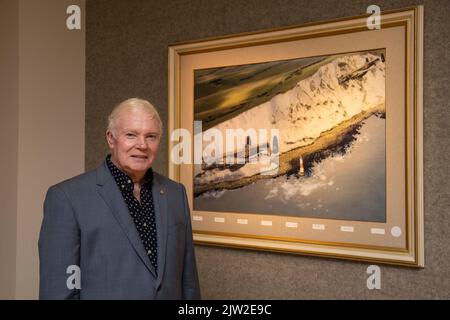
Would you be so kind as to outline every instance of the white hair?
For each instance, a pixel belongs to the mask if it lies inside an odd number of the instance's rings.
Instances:
[[[130,112],[143,111],[149,115],[152,118],[157,120],[159,125],[159,134],[162,135],[162,131],[163,127],[162,122],[158,113],[155,107],[148,101],[143,99],[137,98],[130,98],[120,103],[113,109],[111,113],[108,117],[108,124],[107,131],[111,132],[114,137],[116,137],[115,128],[116,130],[117,121],[119,117],[122,112]]]

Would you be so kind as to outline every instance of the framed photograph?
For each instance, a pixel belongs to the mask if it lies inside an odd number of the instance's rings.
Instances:
[[[418,267],[424,267],[423,205],[422,110],[423,7],[417,7],[381,13],[378,17],[368,15],[286,28],[171,45],[169,49],[169,176],[186,186],[190,208],[195,243],[202,244],[323,256]]]

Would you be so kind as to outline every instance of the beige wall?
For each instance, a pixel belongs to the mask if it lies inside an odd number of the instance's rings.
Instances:
[[[15,289],[16,245],[16,223],[17,201],[17,162],[18,130],[17,126],[18,120],[18,21],[18,1],[10,1],[0,0],[0,110],[0,145],[3,149],[0,153],[0,162],[2,169],[2,181],[0,185],[0,299],[14,299]]]
[[[16,158],[13,154],[7,159],[1,158],[1,165],[3,169],[10,164],[17,169],[8,173],[12,182],[7,188],[11,195],[8,225],[15,234],[7,237],[9,251],[15,246],[14,263],[9,260],[12,255],[8,252],[4,253],[9,267],[1,270],[2,288],[4,278],[8,277],[8,296],[13,292],[16,299],[33,299],[38,297],[39,276],[37,243],[42,216],[42,206],[46,191],[49,186],[84,171],[84,67],[85,29],[70,31],[66,28],[66,7],[71,4],[80,4],[84,23],[84,0],[19,0],[18,5],[19,54],[18,59],[18,95],[1,111],[8,114],[12,121],[8,123],[12,132],[16,132],[16,139],[8,142],[12,145],[10,150],[16,150]],[[11,0],[2,0],[2,7]],[[8,11],[2,11],[2,15],[9,16]],[[1,264],[5,261],[2,251]],[[7,228],[2,222],[2,230]],[[16,8],[10,7],[10,11]]]

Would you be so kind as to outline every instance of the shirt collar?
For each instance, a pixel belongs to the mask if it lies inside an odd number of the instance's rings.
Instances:
[[[110,153],[106,158],[106,163],[120,190],[126,190],[132,192],[134,188],[134,184],[132,178],[127,174],[121,170],[113,163],[111,159]],[[143,179],[142,187],[151,187],[153,180],[153,172],[152,168],[149,168],[146,173]]]

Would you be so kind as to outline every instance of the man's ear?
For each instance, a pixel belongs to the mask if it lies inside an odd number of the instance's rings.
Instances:
[[[114,138],[112,132],[108,130],[107,132],[106,130],[106,137],[109,148],[112,149],[114,145],[113,140]]]

